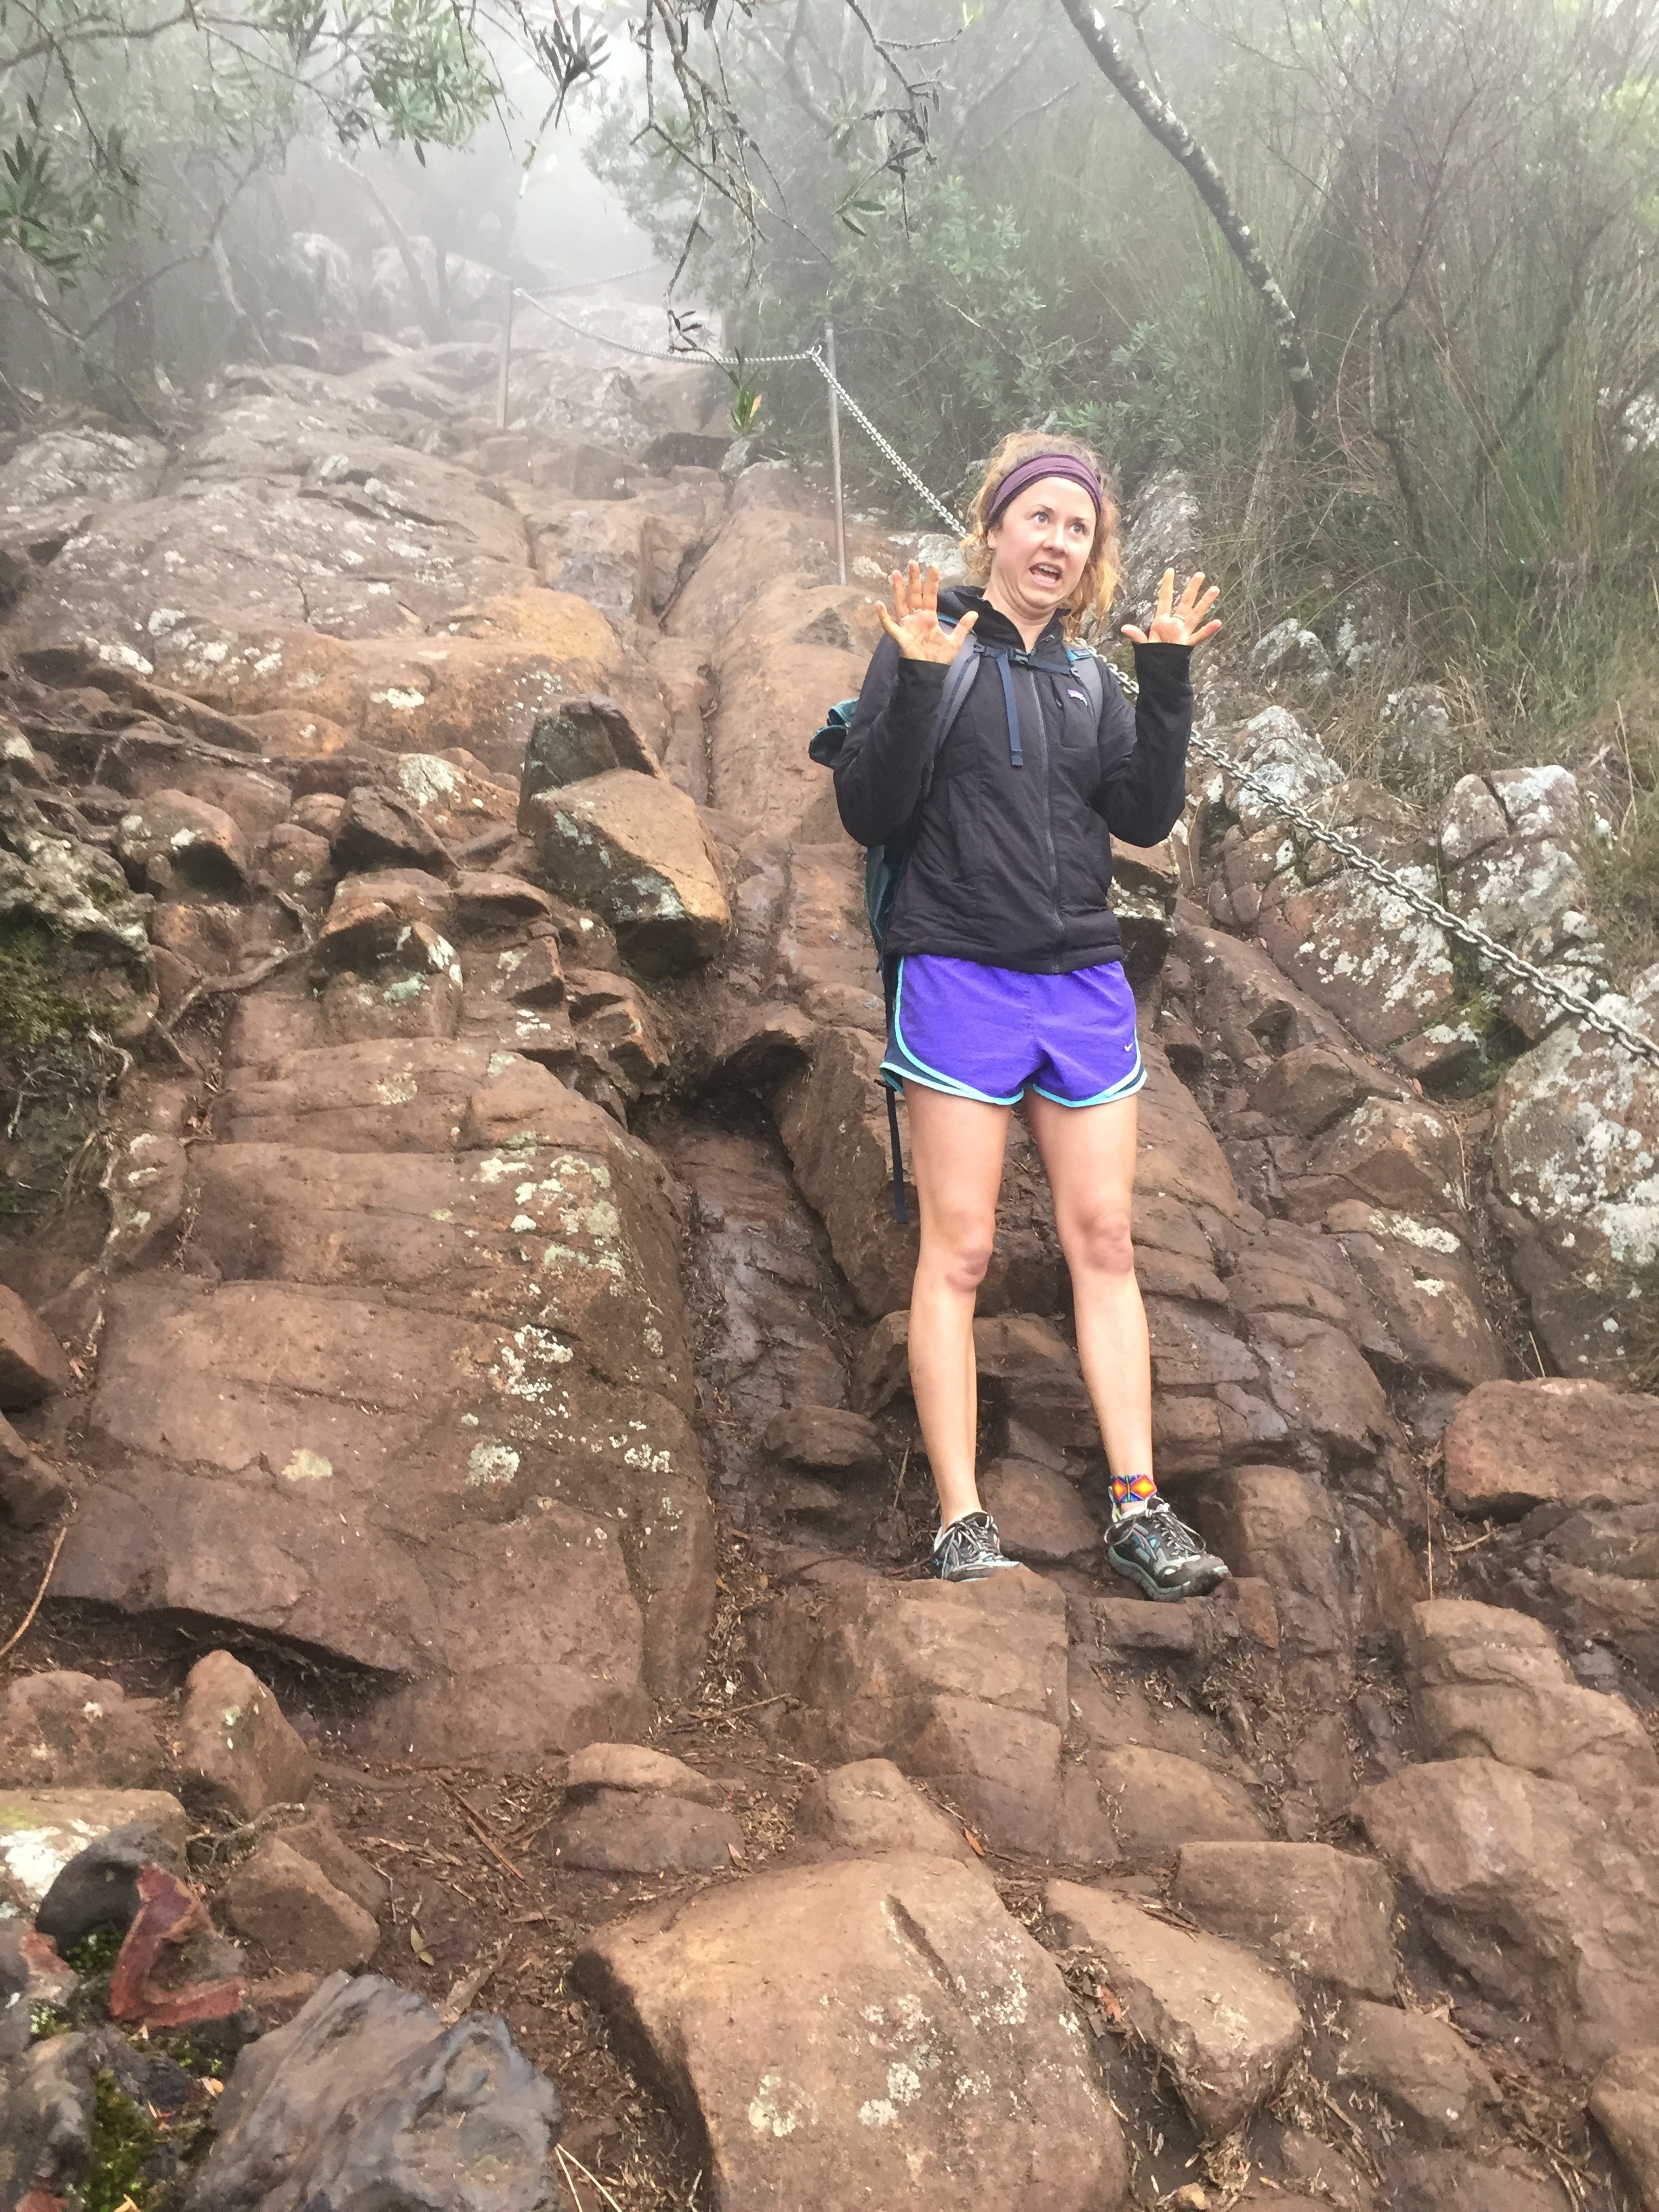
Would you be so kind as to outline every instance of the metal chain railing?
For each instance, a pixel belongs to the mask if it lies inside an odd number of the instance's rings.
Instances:
[[[961,534],[963,521],[929,488],[876,425],[830,367],[820,345],[801,352],[756,356],[728,356],[702,348],[650,350],[587,330],[538,302],[540,311],[573,333],[640,358],[691,365],[711,365],[725,369],[811,363],[816,368],[902,479],[939,515],[953,533]]]
[[[1308,810],[1273,791],[1261,776],[1195,731],[1190,739],[1193,750],[1218,766],[1277,814],[1340,854],[1351,866],[1423,918],[1432,921],[1493,964],[1575,1016],[1581,1024],[1611,1037],[1646,1060],[1659,1066],[1659,1040],[1640,1032],[1518,955],[1477,924],[1451,910],[1368,854],[1352,838],[1320,823]]]
[[[1194,730],[1191,748],[1256,796],[1268,809],[1335,852],[1354,870],[1501,970],[1573,1016],[1581,1025],[1607,1036],[1652,1065],[1659,1066],[1659,1038],[1644,1034],[1507,947],[1480,926],[1452,910],[1374,859],[1352,838],[1318,821],[1307,809],[1274,791],[1257,773]],[[696,348],[652,352],[586,330],[541,305],[541,311],[576,334],[641,358],[718,366],[723,368],[811,363],[903,481],[957,533],[963,529],[962,521],[908,464],[831,370],[821,348],[773,356],[727,356]],[[1137,688],[1132,679],[1124,679],[1125,690],[1133,696]]]

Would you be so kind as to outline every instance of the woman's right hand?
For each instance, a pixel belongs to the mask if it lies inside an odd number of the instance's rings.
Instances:
[[[908,577],[896,571],[891,574],[894,608],[890,615],[884,603],[878,603],[878,617],[887,635],[895,641],[903,658],[945,664],[952,662],[968,642],[977,620],[977,610],[963,614],[951,631],[941,627],[938,614],[938,568],[931,565],[924,573],[914,560],[908,566]]]

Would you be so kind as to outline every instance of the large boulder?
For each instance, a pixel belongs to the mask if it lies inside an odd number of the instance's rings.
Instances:
[[[1519,1611],[1443,1598],[1414,1605],[1406,1623],[1404,1657],[1414,1718],[1425,1754],[1431,1759],[1489,1758],[1571,1784],[1586,1801],[1611,1808],[1659,1786],[1659,1759],[1639,1717],[1623,1699],[1577,1684],[1548,1629]]]
[[[708,2142],[715,2212],[761,2212],[762,2207],[917,2202],[957,2212],[1122,2212],[1128,2203],[1127,2161],[1118,2123],[1101,2090],[1059,1972],[980,1873],[946,1859],[901,1856],[778,1872],[608,1924],[578,1954],[574,1978],[659,2083],[683,2119]]]
[[[1374,1847],[1420,1899],[1426,1930],[1448,1960],[1468,1976],[1486,2002],[1522,2023],[1544,2055],[1575,2072],[1593,2069],[1623,2045],[1659,2037],[1659,1891],[1645,1835],[1629,1836],[1566,1784],[1484,1758],[1462,1758],[1404,1769],[1356,1797],[1353,1814]]]
[[[526,1060],[428,1039],[297,1052],[227,1089],[222,1143],[198,1148],[198,1273],[134,1273],[113,1290],[91,1417],[104,1473],[88,1489],[59,1565],[56,1589],[139,1613],[175,1610],[294,1639],[378,1675],[389,1692],[364,1728],[388,1747],[529,1765],[591,1739],[639,1733],[653,1696],[676,1696],[695,1679],[713,1595],[711,1521],[689,1416],[692,1374],[674,1228],[653,1158],[602,1112]]]
[[[1621,1393],[1594,1381],[1551,1377],[1534,1382],[1487,1381],[1462,1401],[1444,1432],[1446,1497],[1454,1511],[1477,1517],[1516,1518],[1536,1506],[1597,1500],[1620,1506],[1659,1504],[1659,1397]]]
[[[667,780],[617,769],[579,782],[544,790],[528,800],[522,814],[550,886],[575,902],[600,914],[617,933],[618,946],[630,964],[648,975],[665,976],[702,965],[714,957],[730,927],[731,916],[715,857],[693,801]]]

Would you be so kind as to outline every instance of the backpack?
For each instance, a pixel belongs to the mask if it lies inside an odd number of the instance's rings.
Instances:
[[[1057,666],[1012,647],[984,646],[975,638],[949,665],[934,727],[931,734],[917,808],[910,821],[884,842],[866,848],[864,878],[866,915],[881,968],[887,1023],[891,1029],[897,964],[886,955],[885,940],[902,877],[915,848],[919,817],[931,789],[933,766],[984,660],[996,661],[1001,679],[1013,764],[1023,764],[1011,665],[1054,669]],[[857,696],[835,702],[808,745],[809,758],[820,766],[836,768],[859,704]],[[1066,670],[1080,682],[1098,720],[1105,701],[1101,661],[1091,648],[1066,646]],[[908,1225],[896,1092],[885,1084],[892,1161],[894,1217],[898,1224]],[[954,623],[941,621],[941,628],[954,629]]]

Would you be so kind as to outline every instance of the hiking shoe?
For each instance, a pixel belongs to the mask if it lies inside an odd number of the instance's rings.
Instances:
[[[1118,1519],[1107,1535],[1107,1559],[1116,1572],[1134,1582],[1153,1600],[1170,1601],[1207,1595],[1230,1577],[1230,1570],[1221,1559],[1206,1550],[1198,1538],[1161,1499],[1138,1514]]]
[[[988,1513],[980,1510],[962,1516],[939,1532],[931,1553],[931,1571],[940,1579],[956,1583],[987,1579],[1000,1570],[1018,1568],[1020,1564],[1003,1555],[995,1522]]]

